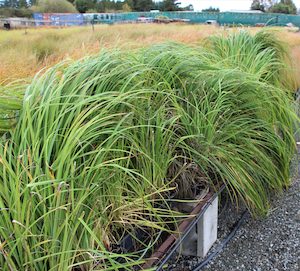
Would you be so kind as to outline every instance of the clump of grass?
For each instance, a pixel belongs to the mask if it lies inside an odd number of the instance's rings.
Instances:
[[[269,31],[260,31],[253,35],[246,31],[244,30],[226,35],[216,35],[208,38],[208,47],[211,48],[212,54],[212,58],[215,62],[225,66],[225,67],[238,68],[246,72],[257,75],[260,80],[264,80],[274,85],[285,88],[291,91],[295,90],[297,86],[295,78],[295,74],[292,68],[288,45],[286,44],[275,35],[275,32]]]
[[[59,46],[57,42],[55,34],[54,36],[49,35],[48,37],[43,37],[39,39],[35,40],[35,42],[31,44],[32,50],[35,55],[38,62],[42,62],[43,61],[50,56],[52,56],[59,50]]]
[[[139,257],[151,249],[160,232],[168,229],[167,224],[174,220],[174,213],[168,209],[162,194],[168,192],[170,188],[164,176],[173,155],[170,145],[175,144],[172,137],[176,117],[166,120],[162,117],[168,113],[164,103],[157,104],[151,108],[151,98],[156,93],[168,100],[168,95],[162,90],[154,91],[144,87],[142,74],[152,71],[134,61],[112,54],[105,53],[95,59],[90,58],[67,67],[60,64],[32,82],[27,90],[17,126],[9,139],[1,144],[1,173],[3,193],[0,204],[6,218],[1,223],[1,234],[3,245],[3,251],[0,261],[3,268],[19,269],[23,267],[35,270],[71,270],[77,267],[87,270],[124,268],[129,271],[132,266],[142,263]],[[141,250],[139,254],[125,255],[116,254],[112,249],[128,231],[133,234],[137,227],[148,231],[147,244],[140,243]],[[14,237],[10,237],[10,232],[14,232]]]
[[[181,117],[179,123],[182,147],[197,164],[206,175],[210,182],[223,181],[235,192],[245,200],[251,210],[262,214],[268,210],[268,190],[273,189],[281,189],[289,184],[289,163],[294,153],[295,145],[293,137],[293,124],[296,120],[296,116],[293,110],[291,98],[284,89],[274,86],[263,80],[258,80],[257,75],[231,68],[220,67],[218,63],[208,63],[207,52],[195,52],[185,46],[172,45],[168,47],[155,47],[149,54],[152,59],[147,58],[147,63],[154,63],[163,77],[168,79],[178,98],[176,105],[177,113]]]
[[[107,52],[72,63],[62,63],[37,76],[27,88],[22,106],[7,108],[13,110],[20,108],[15,128],[10,130],[0,141],[0,209],[3,217],[0,221],[0,265],[5,270],[131,270],[142,263],[154,248],[163,232],[170,232],[183,216],[171,210],[168,203],[169,197],[190,197],[192,187],[213,187],[225,183],[233,198],[242,198],[253,214],[265,214],[268,209],[268,194],[272,191],[280,191],[289,184],[289,164],[295,148],[293,133],[297,118],[293,110],[290,97],[281,83],[273,82],[266,69],[273,60],[267,50],[264,64],[259,57],[256,64],[243,55],[233,63],[232,52],[221,57],[219,49],[194,48],[177,44],[164,44],[133,53]],[[128,253],[120,253],[119,243],[126,234],[131,234],[137,241],[137,251]],[[136,234],[137,228],[146,236],[141,241]],[[222,59],[222,66],[216,59]]]

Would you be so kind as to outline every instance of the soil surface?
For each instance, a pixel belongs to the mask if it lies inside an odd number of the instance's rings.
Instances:
[[[300,179],[299,175],[300,169],[300,146],[298,146],[298,155],[293,163],[293,170],[294,174],[292,186],[282,194],[273,196],[269,214],[266,218],[258,219],[253,219],[249,215],[237,232],[235,236],[220,253],[207,265],[200,270],[211,271],[280,271],[284,270],[293,271],[300,271]],[[243,208],[238,211],[234,210],[232,204],[221,211],[219,221],[218,240],[209,253],[214,251],[231,230],[236,222],[241,216]],[[193,270],[202,260],[196,257],[181,257],[176,259],[172,258],[172,264],[169,265],[168,270],[177,271]]]

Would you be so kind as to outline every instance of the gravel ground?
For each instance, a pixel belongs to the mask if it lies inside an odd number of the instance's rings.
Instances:
[[[279,271],[283,270],[292,271],[300,271],[300,180],[299,176],[300,166],[298,154],[297,163],[295,158],[293,185],[282,195],[277,195],[273,197],[270,212],[267,218],[261,219],[253,219],[249,216],[239,230],[236,235],[217,257],[216,257],[202,270],[209,271]],[[220,215],[218,234],[218,239],[211,252],[215,250],[217,246],[231,230],[234,224],[239,218],[243,210],[238,211],[231,209],[234,207],[230,206]],[[177,271],[181,271],[192,270],[202,260],[196,257],[181,257],[177,260],[173,259],[173,264],[169,265],[168,270]]]

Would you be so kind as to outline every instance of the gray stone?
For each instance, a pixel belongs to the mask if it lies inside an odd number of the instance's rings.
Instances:
[[[295,216],[295,220],[298,222],[300,222],[300,212],[299,210]]]

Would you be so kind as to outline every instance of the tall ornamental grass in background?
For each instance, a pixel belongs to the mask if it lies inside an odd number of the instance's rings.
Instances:
[[[289,165],[295,149],[293,134],[297,120],[293,107],[288,83],[283,83],[288,70],[287,52],[278,41],[272,42],[272,35],[260,33],[253,37],[244,32],[233,36],[212,38],[207,47],[194,48],[178,44],[168,44],[156,46],[132,53],[102,52],[98,57],[89,57],[73,63],[62,63],[37,76],[27,88],[22,103],[12,96],[2,99],[1,114],[8,122],[4,122],[0,148],[0,266],[4,270],[132,270],[151,254],[165,232],[173,232],[184,215],[170,209],[170,199],[193,199],[198,190],[209,186],[213,189],[224,183],[233,199],[242,199],[255,216],[267,213],[269,194],[283,189],[290,184]],[[128,233],[137,242],[135,251],[123,251],[119,244]],[[258,51],[246,46],[249,39]],[[12,128],[11,117],[17,124]]]
[[[293,91],[297,88],[297,83],[295,79],[295,72],[291,69],[292,63],[287,45],[282,42],[272,31],[261,31],[253,35],[246,31],[243,30],[236,33],[231,33],[227,36],[223,35],[215,35],[208,38],[207,46],[210,52],[209,56],[211,61],[218,63],[223,67],[237,68],[248,73],[256,75],[258,80],[267,82],[276,86]]]

